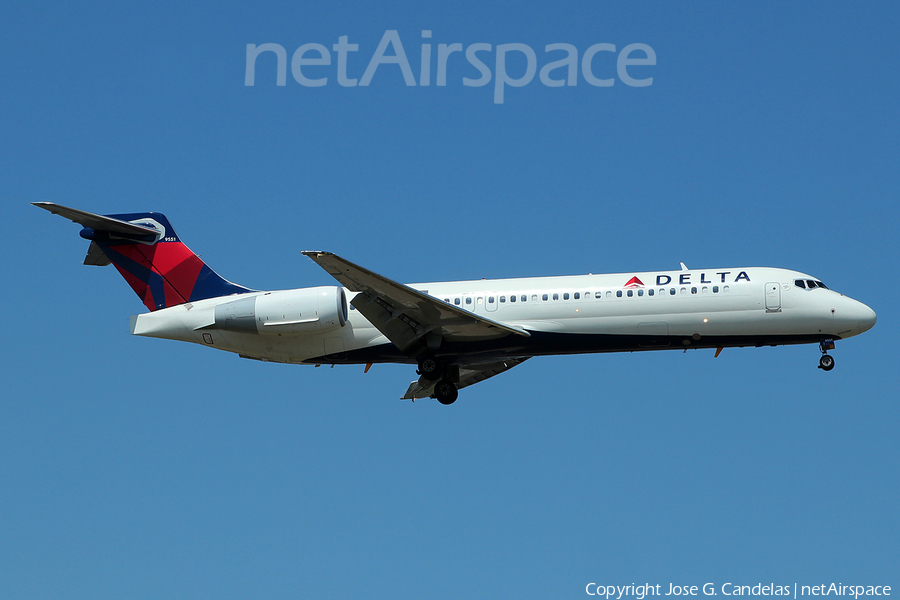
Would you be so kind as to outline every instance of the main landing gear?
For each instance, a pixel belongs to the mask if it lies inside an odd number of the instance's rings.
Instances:
[[[833,369],[835,365],[835,361],[833,357],[827,354],[827,350],[833,350],[835,347],[834,341],[830,339],[825,339],[820,342],[820,348],[822,355],[820,359],[818,368],[819,368],[825,371],[829,371]]]
[[[442,405],[449,405],[455,402],[458,397],[458,391],[455,384],[448,380],[444,379],[437,383],[434,388],[434,396]]]
[[[434,381],[440,379],[443,373],[443,366],[437,359],[432,356],[425,356],[418,362],[418,373],[430,381]]]
[[[442,405],[449,405],[455,402],[458,397],[458,390],[452,376],[452,369],[431,355],[426,355],[418,361],[418,374],[428,381],[437,381],[433,389],[432,397],[436,398]]]

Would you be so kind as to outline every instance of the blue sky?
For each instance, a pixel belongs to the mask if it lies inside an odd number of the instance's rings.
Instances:
[[[0,5],[0,204],[7,227],[2,262],[5,276],[0,451],[0,587],[3,598],[583,598],[586,583],[852,583],[898,586],[898,424],[896,352],[897,243],[900,161],[897,101],[900,11],[890,3],[498,3],[140,3],[31,3]],[[186,243],[225,278],[260,290],[331,284],[330,277],[299,252],[328,249],[394,279],[410,282],[513,276],[670,270],[683,261],[692,267],[781,266],[808,272],[873,307],[880,319],[872,332],[837,344],[835,371],[822,373],[814,346],[708,351],[540,358],[463,392],[454,406],[397,400],[415,375],[407,366],[313,368],[257,363],[196,346],[128,336],[128,317],[144,307],[113,269],[80,266],[86,247],[77,226],[27,205],[47,200],[103,214],[151,210],[165,213]],[[397,30],[417,76],[423,29],[436,44],[528,44],[543,67],[546,44],[569,43],[581,53],[594,44],[648,44],[656,53],[657,65],[631,67],[650,87],[575,85],[506,87],[503,105],[493,103],[494,86],[464,87],[478,72],[456,54],[449,63],[447,86],[407,87],[397,65],[382,65],[368,87],[338,86],[335,65],[307,68],[330,80],[320,88],[274,84],[274,60],[258,62],[256,86],[244,86],[246,44],[280,43],[289,55],[304,43],[332,46],[344,35],[359,46],[347,74],[359,79],[386,30]],[[616,77],[615,59],[598,53],[597,76]],[[514,77],[524,72],[525,59],[512,53],[507,68]]]

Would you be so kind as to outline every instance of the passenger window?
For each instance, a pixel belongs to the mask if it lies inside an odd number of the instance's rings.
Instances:
[[[523,303],[527,301],[527,296],[522,294],[520,299]],[[536,297],[535,297],[532,299],[536,300]]]
[[[719,286],[713,286],[712,290],[714,294],[719,292]]]
[[[621,290],[619,290],[616,292],[616,296],[619,298],[621,298],[623,295]]]
[[[805,290],[806,286],[804,280],[800,279],[798,279],[794,281],[795,286],[800,288]]]
[[[607,291],[606,293],[606,297],[608,298],[612,298],[612,293],[611,291]]]
[[[577,293],[574,293],[573,299],[577,300],[580,299],[580,293],[576,292]]]
[[[506,298],[505,296],[501,296],[499,299],[500,304],[501,303],[505,303],[506,302]]]
[[[542,300],[545,301],[547,301],[549,299],[548,294],[543,294],[542,296]]]
[[[563,295],[563,299],[566,300],[570,299],[569,298],[569,293],[564,293]]]
[[[644,295],[644,290],[640,289],[639,288],[638,293],[637,291],[639,297]]]
[[[682,287],[680,290],[681,295],[686,295],[687,291],[685,287]]]
[[[471,297],[467,297],[465,300],[465,302],[467,305],[471,305],[472,303],[472,299]]]
[[[708,292],[708,288],[707,286],[703,286],[701,290],[703,294],[707,294]]]
[[[602,292],[598,291],[599,292],[595,292],[595,298],[597,299],[601,299],[602,297]]]
[[[665,288],[660,288],[659,290],[659,294],[660,296],[664,296],[666,295],[666,291]]]
[[[450,303],[450,299],[449,298],[445,298],[443,301],[446,303]]]
[[[648,296],[654,296],[654,291],[653,289],[649,289],[648,292]]]
[[[460,298],[455,298],[454,300],[454,304],[458,306],[462,303],[461,302]]]
[[[533,294],[531,298],[532,303],[533,302],[535,302],[538,300],[538,296],[535,294]],[[544,298],[545,300],[547,299],[545,298]]]
[[[483,297],[477,297],[476,302],[477,305],[482,305],[484,301]]]
[[[489,297],[488,298],[488,303],[493,304],[495,301],[495,297],[491,296]]]
[[[554,301],[558,301],[559,299],[559,295],[558,293],[554,293],[553,295],[553,299]]]
[[[510,301],[511,303],[515,303],[517,301],[517,297],[515,295],[511,295],[510,297]],[[501,300],[502,302],[502,297]]]
[[[628,290],[627,292],[627,296],[632,298],[634,293],[633,290]]]
[[[676,288],[670,288],[669,293],[669,295],[676,295]]]
[[[728,293],[730,289],[731,288],[727,285],[726,284],[723,288],[723,293]]]

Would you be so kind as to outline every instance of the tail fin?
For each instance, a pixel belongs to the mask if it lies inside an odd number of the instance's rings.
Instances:
[[[182,243],[164,215],[152,212],[108,215],[102,216],[48,202],[39,202],[34,205],[83,225],[81,236],[91,241],[84,264],[104,266],[112,263],[149,309],[153,311],[193,301],[254,291],[227,281],[212,270],[186,246]]]

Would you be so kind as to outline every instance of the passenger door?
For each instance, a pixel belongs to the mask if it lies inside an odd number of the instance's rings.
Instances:
[[[781,312],[781,293],[780,284],[776,282],[771,282],[766,284],[765,289],[765,304],[767,312]]]

